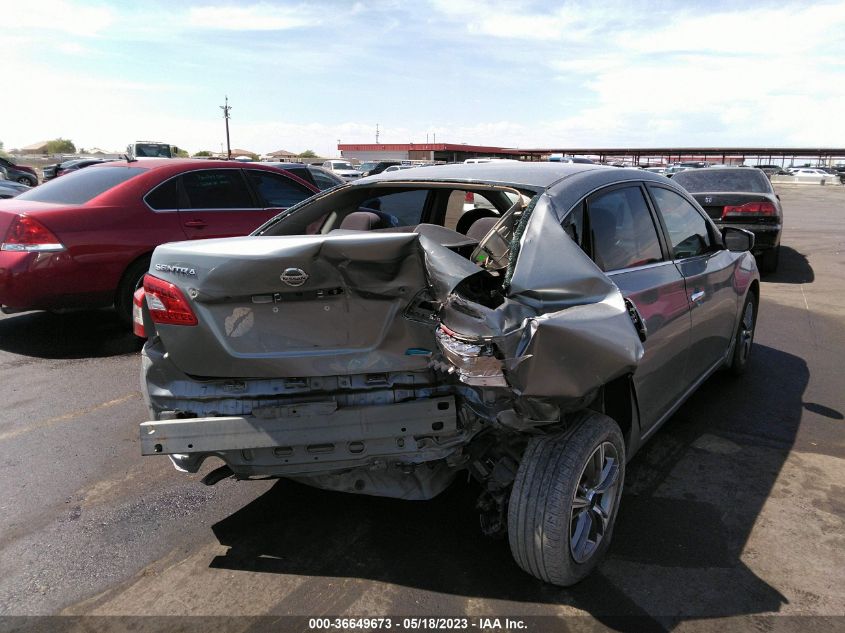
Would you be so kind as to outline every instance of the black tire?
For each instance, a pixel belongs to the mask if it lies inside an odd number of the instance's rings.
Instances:
[[[141,286],[143,277],[148,271],[150,263],[150,257],[145,257],[134,262],[128,267],[123,276],[117,290],[115,298],[115,308],[121,320],[127,325],[131,327],[132,323],[133,296],[135,291]]]
[[[20,176],[22,177],[17,178],[17,182],[21,184],[27,185],[31,187],[37,186],[37,182],[30,178],[25,176]]]
[[[730,366],[731,373],[738,376],[744,373],[747,366],[753,344],[754,333],[756,328],[756,323],[758,303],[755,292],[749,291],[740,314],[740,319],[735,336]]]
[[[523,570],[539,579],[560,586],[575,584],[590,574],[602,558],[610,542],[624,483],[625,467],[625,444],[619,426],[608,416],[592,411],[585,411],[576,415],[572,422],[578,424],[573,431],[562,435],[544,436],[530,440],[520,464],[510,497],[508,512],[509,543],[514,559]],[[578,486],[594,479],[601,484],[601,477],[596,477],[597,451],[603,449],[601,459],[610,477],[615,466],[615,480],[604,493],[599,493],[596,486],[591,489]],[[588,529],[583,539],[577,538],[585,533],[577,530],[586,512]],[[580,489],[579,505],[589,501],[584,507],[575,506],[576,494]],[[600,520],[596,505],[600,507],[607,520]],[[589,539],[595,526],[595,541]],[[616,460],[612,466],[607,462],[610,458]]]
[[[778,268],[780,245],[767,250],[762,253],[756,258],[760,271],[768,274],[776,272],[777,268]]]

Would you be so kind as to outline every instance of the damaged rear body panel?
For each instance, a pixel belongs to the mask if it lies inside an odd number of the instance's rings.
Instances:
[[[668,357],[686,369],[693,321],[684,273],[673,261],[671,248],[661,235],[653,279],[669,275],[672,289],[654,294],[595,264],[581,237],[567,229],[568,215],[604,187],[633,182],[647,195],[645,181],[669,182],[642,172],[578,165],[517,166],[448,166],[382,174],[325,192],[291,209],[249,237],[162,245],[154,253],[150,273],[174,290],[170,297],[148,291],[144,315],[150,338],[143,351],[142,383],[151,418],[140,427],[144,455],[168,454],[177,468],[195,473],[207,457],[221,458],[236,477],[286,477],[328,489],[413,499],[429,499],[443,490],[460,470],[467,470],[492,491],[507,490],[529,437],[566,431],[569,415],[586,407],[627,408],[626,436],[633,453],[643,429],[656,427],[682,394],[641,422],[637,386],[649,388]],[[718,295],[718,308],[729,317],[709,319],[714,361],[726,360],[743,299],[757,275],[750,255],[722,253],[731,291]],[[479,208],[469,231],[449,218],[465,191],[486,197],[492,208]],[[174,296],[197,318],[194,326],[154,318],[167,310]],[[606,402],[611,394],[626,398],[624,406]]]

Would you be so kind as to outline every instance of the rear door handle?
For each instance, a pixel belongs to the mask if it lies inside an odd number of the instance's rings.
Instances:
[[[704,299],[705,295],[705,291],[699,290],[700,291],[693,292],[690,296],[690,300],[695,303],[698,304]]]
[[[187,227],[196,228],[203,228],[207,226],[207,223],[198,219],[193,220],[185,221],[184,225]]]

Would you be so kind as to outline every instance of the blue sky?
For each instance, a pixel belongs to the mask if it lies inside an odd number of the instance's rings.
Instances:
[[[5,11],[0,46],[4,52],[3,98],[0,102],[0,139],[8,149],[63,135],[80,146],[118,149],[135,139],[164,140],[191,150],[218,150],[225,139],[220,104],[230,96],[232,146],[259,152],[286,149],[336,155],[336,143],[373,142],[377,122],[384,142],[425,142],[427,133],[444,142],[530,147],[579,146],[738,145],[845,146],[845,2],[801,3],[671,2],[491,2],[475,0],[299,2],[295,0],[163,2],[151,1],[112,2],[43,0]]]

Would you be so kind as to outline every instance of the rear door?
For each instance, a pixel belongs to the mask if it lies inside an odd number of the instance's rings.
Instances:
[[[634,304],[647,327],[647,340],[643,343],[644,355],[634,375],[641,413],[641,429],[644,435],[656,425],[686,389],[687,383],[685,379],[690,343],[690,317],[683,276],[671,261],[643,186],[637,183],[617,186],[601,190],[587,199],[583,209],[570,215],[572,220],[567,230],[617,285],[624,296]]]
[[[185,232],[189,239],[199,239],[237,236],[246,235],[276,213],[266,210],[253,194],[240,168],[217,168],[196,170],[182,174],[180,184],[180,204],[179,213]]]
[[[648,189],[659,211],[675,264],[684,278],[687,298],[691,315],[691,335],[690,358],[686,376],[687,382],[691,384],[722,360],[733,336],[737,306],[737,297],[732,281],[734,259],[729,252],[723,249],[711,225],[693,204],[677,192],[661,186],[648,184]]]

